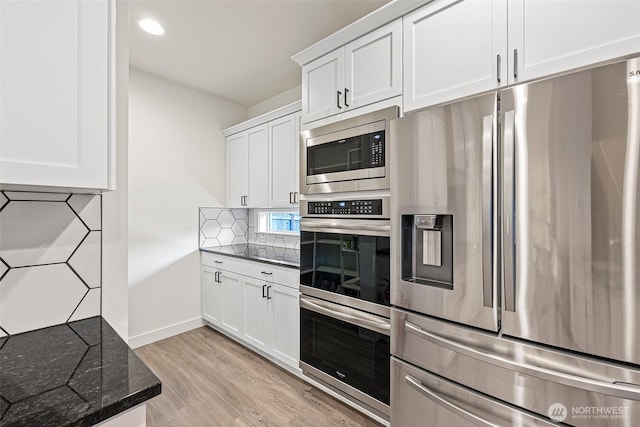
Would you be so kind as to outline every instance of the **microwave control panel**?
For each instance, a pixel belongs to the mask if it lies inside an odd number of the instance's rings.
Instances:
[[[337,201],[311,202],[308,203],[308,213],[311,214],[349,215],[382,215],[382,199],[371,199],[369,200],[359,200]]]

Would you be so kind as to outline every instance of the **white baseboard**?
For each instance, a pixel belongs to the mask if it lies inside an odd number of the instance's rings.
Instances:
[[[197,317],[160,328],[134,336],[129,337],[128,343],[130,347],[137,348],[163,339],[171,337],[190,330],[198,328],[205,325],[204,321],[201,317]]]

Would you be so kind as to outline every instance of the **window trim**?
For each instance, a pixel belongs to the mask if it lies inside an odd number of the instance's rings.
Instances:
[[[279,213],[294,214],[299,216],[299,211],[295,210],[280,208],[282,209],[256,209],[254,213],[255,213],[255,233],[260,234],[281,235],[285,236],[298,235],[300,231],[285,231],[281,230],[279,231],[267,230],[268,224],[268,215],[275,213]],[[261,227],[261,223],[263,221],[265,222],[264,227],[265,227],[264,231]]]

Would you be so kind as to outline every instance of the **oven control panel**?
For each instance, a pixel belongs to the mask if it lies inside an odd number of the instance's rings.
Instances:
[[[383,215],[382,203],[382,199],[371,199],[367,200],[330,201],[314,202],[308,202],[308,213],[311,214],[348,215]]]

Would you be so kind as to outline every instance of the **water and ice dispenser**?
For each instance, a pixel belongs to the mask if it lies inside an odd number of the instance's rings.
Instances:
[[[401,270],[402,280],[420,284],[439,287],[447,289],[453,289],[453,215],[444,215],[427,214],[423,215],[402,215],[402,256]]]

